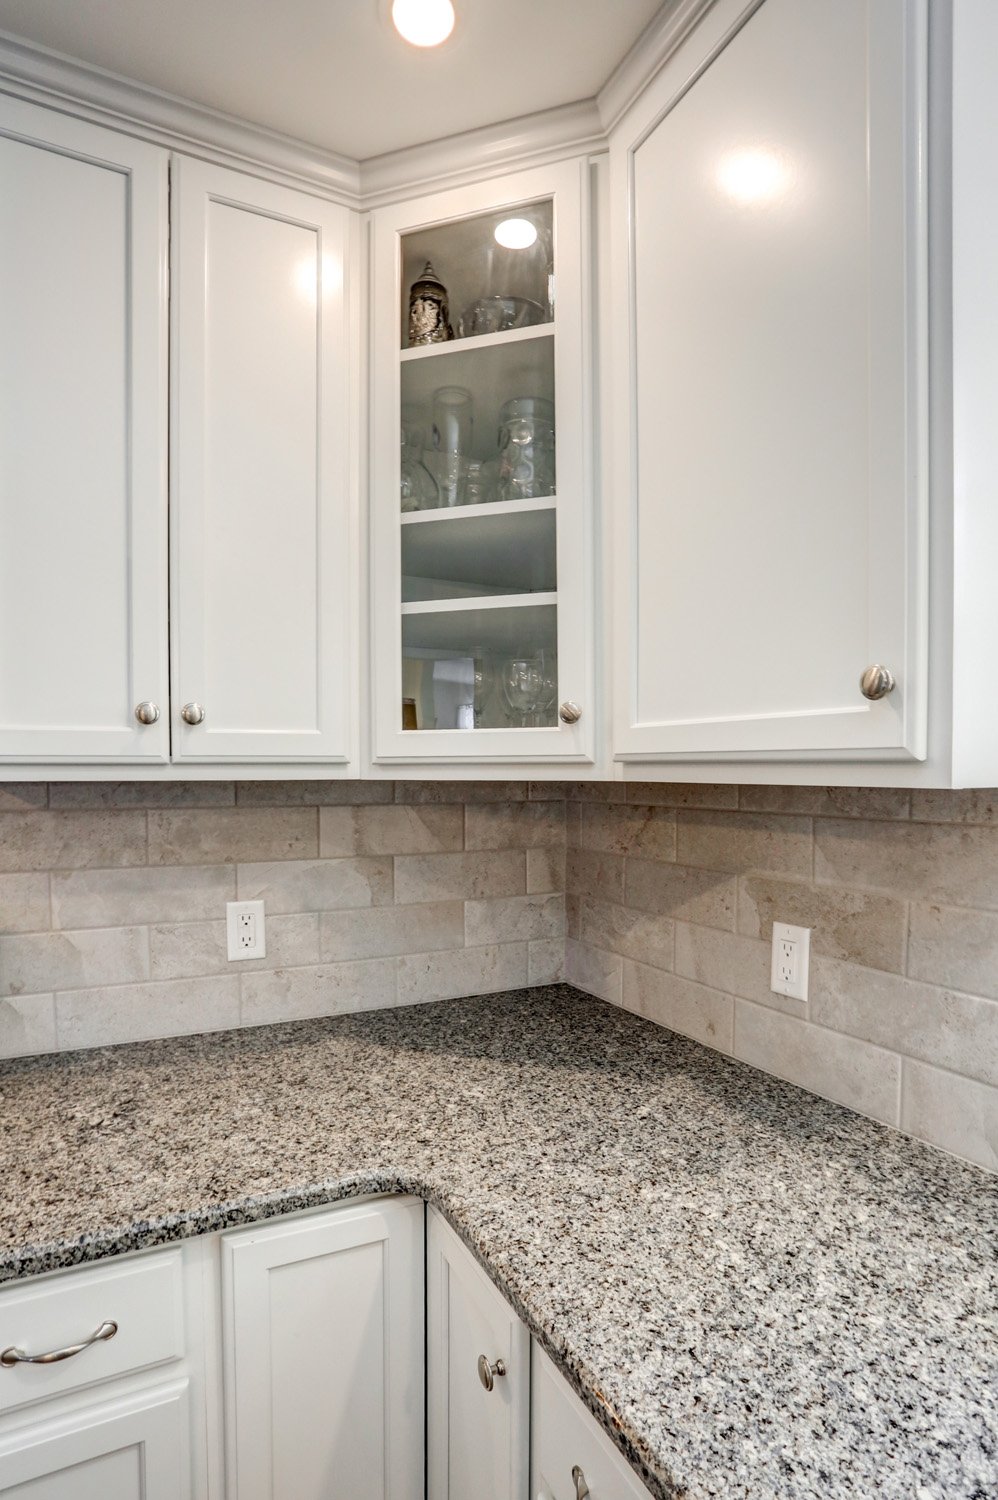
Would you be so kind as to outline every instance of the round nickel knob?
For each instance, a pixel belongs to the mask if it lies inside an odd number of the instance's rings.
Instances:
[[[504,1362],[500,1359],[492,1365],[485,1354],[479,1356],[477,1365],[479,1378],[482,1385],[487,1392],[491,1392],[494,1388],[494,1378],[506,1376],[506,1369]]]
[[[192,726],[196,726],[203,722],[205,715],[204,707],[200,704],[196,702],[188,702],[181,710],[181,716],[185,723]]]
[[[582,715],[582,710],[581,706],[571,700],[567,700],[560,705],[559,710],[559,716],[562,722],[566,724],[574,724],[578,722]]]
[[[887,667],[880,664],[874,664],[867,668],[863,673],[860,679],[860,687],[863,694],[868,700],[875,701],[881,700],[893,691],[896,685],[896,681],[892,672]]]
[[[145,699],[136,706],[134,712],[136,720],[143,725],[151,725],[157,722],[160,716],[160,710],[158,705]]]

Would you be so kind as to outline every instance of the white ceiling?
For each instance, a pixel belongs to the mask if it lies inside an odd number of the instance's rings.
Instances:
[[[595,95],[661,5],[663,0],[455,0],[458,20],[451,38],[439,48],[422,50],[403,42],[389,22],[390,0],[0,0],[0,29],[154,87],[360,160],[396,149]]]

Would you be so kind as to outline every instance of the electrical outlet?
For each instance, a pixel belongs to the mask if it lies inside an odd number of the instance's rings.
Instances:
[[[771,991],[786,997],[806,1002],[808,993],[810,929],[774,922],[772,941]]]
[[[231,902],[226,904],[227,942],[227,954],[230,961],[253,959],[266,957],[264,901]]]

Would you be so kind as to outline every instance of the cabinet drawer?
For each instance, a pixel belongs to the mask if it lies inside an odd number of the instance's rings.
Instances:
[[[50,1398],[177,1358],[183,1354],[182,1264],[180,1251],[167,1251],[145,1258],[30,1283],[0,1293],[0,1352],[14,1349],[33,1356],[83,1344],[80,1352],[53,1364],[19,1362],[8,1367],[0,1363],[0,1416],[32,1402]],[[86,1343],[109,1321],[118,1325],[113,1337]]]
[[[649,1500],[649,1493],[546,1355],[534,1343],[532,1351],[531,1500],[575,1500],[588,1494],[590,1500]]]

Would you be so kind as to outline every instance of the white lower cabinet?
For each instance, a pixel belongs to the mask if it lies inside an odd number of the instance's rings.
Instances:
[[[438,1214],[430,1210],[427,1223],[427,1500],[525,1500],[528,1490],[530,1340],[528,1332],[459,1239]]]
[[[387,1199],[223,1235],[222,1243],[223,1333],[229,1500],[422,1500],[424,1464],[423,1203],[415,1199]]]
[[[534,1343],[532,1355],[531,1438],[531,1500],[648,1500],[648,1492],[539,1346]]]
[[[443,1218],[414,1197],[383,1197],[288,1217],[0,1289],[0,1498],[7,1500],[586,1500],[647,1500],[647,1492],[512,1309]]]
[[[9,1500],[185,1500],[189,1493],[187,1382],[180,1383],[39,1424],[0,1445],[0,1492]]]

